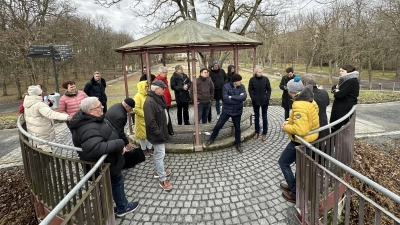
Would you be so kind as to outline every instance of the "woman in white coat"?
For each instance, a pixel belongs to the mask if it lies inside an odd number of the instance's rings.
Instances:
[[[53,119],[64,121],[72,119],[68,114],[60,113],[52,110],[46,103],[44,103],[41,95],[42,91],[39,87],[35,86],[29,86],[28,91],[29,95],[25,96],[24,102],[23,104],[25,109],[24,114],[27,127],[27,131],[32,135],[39,138],[50,142],[54,142],[55,138],[55,134],[54,125]],[[49,152],[53,152],[50,146],[38,142],[36,148],[40,148],[44,151]]]

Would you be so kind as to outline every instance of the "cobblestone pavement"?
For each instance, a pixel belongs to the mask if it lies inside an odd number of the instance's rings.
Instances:
[[[166,168],[172,171],[170,181],[174,189],[170,192],[165,192],[159,187],[157,179],[152,177],[153,169],[153,158],[148,158],[144,162],[132,169],[124,170],[125,178],[125,189],[129,201],[139,201],[140,207],[133,213],[116,219],[117,224],[270,224],[296,224],[293,219],[294,205],[285,201],[282,197],[278,186],[284,179],[280,171],[277,161],[282,151],[288,142],[287,135],[280,130],[283,117],[283,109],[278,106],[270,106],[268,111],[269,129],[266,142],[262,142],[261,138],[243,143],[244,154],[239,154],[233,147],[211,152],[200,152],[193,154],[166,154],[165,161]],[[61,123],[56,126],[57,142],[72,146],[70,133],[65,124]],[[17,149],[0,158],[0,165],[21,165],[20,158],[20,150]],[[379,126],[370,121],[365,121],[372,124],[365,125],[357,121],[356,128],[356,133],[362,133],[366,127]],[[77,153],[56,149],[56,154],[72,157],[77,157]],[[176,124],[175,109],[171,109],[171,116]]]

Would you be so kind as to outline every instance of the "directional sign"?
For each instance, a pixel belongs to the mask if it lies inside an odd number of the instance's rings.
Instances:
[[[48,45],[31,45],[33,46],[29,46],[29,53],[28,57],[39,58],[44,58],[51,57],[51,55],[52,47]]]

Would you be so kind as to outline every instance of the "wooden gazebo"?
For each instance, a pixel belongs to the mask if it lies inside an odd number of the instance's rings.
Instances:
[[[162,54],[165,67],[165,53],[186,53],[188,60],[188,76],[192,77],[194,106],[195,138],[195,142],[194,151],[202,151],[202,146],[200,143],[197,98],[196,71],[196,52],[211,52],[213,58],[213,51],[234,51],[234,64],[237,73],[239,71],[238,50],[254,48],[253,57],[253,68],[255,67],[256,61],[256,46],[263,44],[258,41],[233,33],[216,28],[190,19],[187,19],[172,26],[165,28],[138,40],[118,48],[115,51],[122,54],[122,66],[125,84],[126,96],[128,97],[128,91],[126,65],[125,54],[136,54],[140,55],[142,69],[143,67],[143,61],[142,56],[144,53],[146,62],[147,74],[147,79],[150,84],[150,54]]]

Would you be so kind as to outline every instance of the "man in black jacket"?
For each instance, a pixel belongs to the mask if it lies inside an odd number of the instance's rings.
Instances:
[[[99,99],[103,106],[103,113],[107,113],[107,96],[105,92],[106,84],[105,78],[101,78],[101,76],[100,72],[96,71],[94,75],[90,81],[85,84],[84,91],[88,97],[96,97]]]
[[[147,80],[147,68],[145,67],[143,67],[142,74],[141,78],[140,76],[140,81]],[[150,73],[151,81],[151,82],[155,80],[154,79],[157,77],[155,75],[151,74]]]
[[[90,97],[83,99],[80,105],[80,110],[76,112],[70,122],[71,129],[73,129],[73,142],[76,147],[82,148],[82,152],[77,152],[81,160],[96,162],[103,155],[108,154],[104,161],[106,163],[110,163],[110,172],[113,198],[116,205],[115,211],[117,216],[121,217],[136,210],[138,206],[138,202],[128,202],[128,201],[125,195],[124,184],[124,177],[122,171],[125,161],[123,155],[126,150],[123,140],[119,138],[118,134],[108,120],[104,119],[103,112],[103,107],[100,101],[95,97]]]
[[[175,67],[175,71],[173,75],[170,80],[170,85],[172,90],[174,90],[175,94],[175,100],[177,104],[177,115],[178,125],[182,125],[182,112],[183,114],[183,121],[185,125],[190,125],[188,108],[190,99],[189,90],[192,84],[191,80],[189,79],[187,75],[183,73],[183,68],[180,64]]]
[[[287,88],[287,83],[292,79],[295,77],[293,68],[288,67],[286,70],[287,75],[283,76],[282,78],[279,86],[282,91],[283,89],[282,100],[282,107],[283,107],[285,112],[284,117],[285,115],[285,120],[289,118],[289,114],[290,110],[292,107],[292,103],[293,103],[292,99],[288,93]]]
[[[266,141],[266,135],[268,131],[268,124],[267,113],[271,92],[271,88],[269,79],[265,76],[263,76],[263,68],[260,66],[256,66],[254,69],[254,76],[250,79],[248,89],[252,102],[254,112],[255,120],[255,133],[252,139],[256,139],[259,137],[260,127],[259,123],[260,117],[260,108],[261,108],[263,124],[262,141]]]
[[[171,170],[164,170],[165,143],[169,138],[169,136],[167,124],[169,119],[168,117],[167,108],[164,96],[163,97],[164,89],[168,87],[163,81],[159,80],[152,81],[151,89],[148,93],[144,105],[144,113],[146,128],[146,132],[147,140],[153,145],[154,151],[154,169],[155,171],[153,175],[154,177],[159,179],[159,185],[166,191],[170,191],[172,187],[167,178],[171,175]]]
[[[128,138],[127,138],[125,133],[125,129],[124,129],[127,122],[127,113],[131,111],[135,106],[135,101],[131,98],[126,98],[122,103],[113,105],[107,112],[105,115],[105,119],[107,119],[112,125],[116,130],[118,132],[119,138],[123,139],[126,148],[129,150],[133,147],[132,146],[129,142]]]
[[[222,90],[225,83],[228,83],[228,78],[225,72],[219,65],[217,61],[214,61],[212,64],[211,69],[209,73],[209,77],[210,77],[214,84],[214,94],[215,104],[217,115],[217,119],[219,118],[220,114],[220,103],[222,99]],[[212,119],[211,110],[210,109],[208,117],[208,121],[211,122],[211,117]]]

